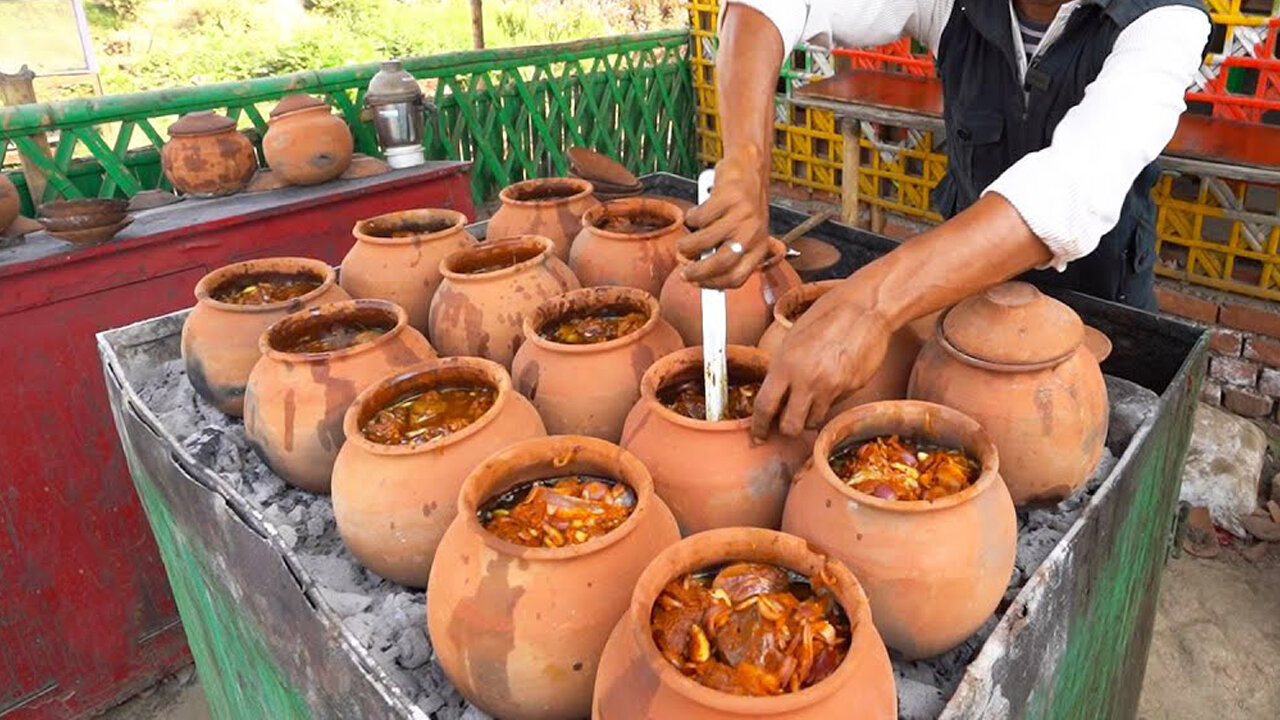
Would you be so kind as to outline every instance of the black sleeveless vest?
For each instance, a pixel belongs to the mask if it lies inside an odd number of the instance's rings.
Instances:
[[[938,48],[937,66],[944,88],[944,107],[949,164],[947,174],[935,192],[935,201],[946,218],[968,207],[991,182],[1023,156],[1049,146],[1056,125],[1083,97],[1086,86],[1097,77],[1119,33],[1143,13],[1161,6],[1180,5],[1204,9],[1200,0],[1087,0],[1071,15],[1063,32],[1031,63],[1025,82],[1019,82],[1008,0],[956,0]],[[1041,285],[1062,287],[1148,309],[1154,309],[1155,207],[1150,193],[1159,174],[1155,162],[1141,171],[1125,197],[1119,221],[1090,255],[1072,262],[1062,274],[1054,270],[1029,272],[1027,277]]]

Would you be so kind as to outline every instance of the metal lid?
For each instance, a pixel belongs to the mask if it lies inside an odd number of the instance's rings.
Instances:
[[[404,70],[401,62],[396,60],[382,62],[380,71],[371,80],[365,98],[366,104],[382,104],[412,101],[423,97],[423,92],[415,79],[408,71]]]
[[[170,126],[168,132],[171,137],[204,135],[227,131],[235,128],[235,121],[225,116],[217,114],[211,111],[197,111],[184,116]]]
[[[1084,326],[1078,315],[1066,305],[1041,293],[1034,286],[1024,282],[1008,282],[993,287],[982,293],[963,300],[944,315],[941,325],[943,337],[957,350],[979,360],[1002,365],[1038,365],[1066,359],[1084,340]]]
[[[287,113],[299,110],[317,107],[327,107],[327,104],[316,98],[307,94],[295,94],[284,97],[270,113],[270,117],[274,118]]]

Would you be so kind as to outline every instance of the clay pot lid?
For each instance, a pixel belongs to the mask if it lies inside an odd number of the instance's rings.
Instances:
[[[327,107],[327,104],[316,98],[307,94],[296,94],[287,96],[280,101],[270,113],[270,118],[276,118],[282,115],[295,111],[320,107]]]
[[[1032,285],[1024,282],[1008,282],[990,288],[984,292],[963,300],[944,315],[941,324],[941,333],[949,344],[962,353],[978,360],[1001,365],[1028,365],[1055,364],[1073,353],[1084,339],[1084,326],[1078,315],[1065,304],[1043,294]]]
[[[234,129],[236,124],[231,118],[208,111],[197,111],[184,116],[170,126],[168,132],[171,137],[208,135]]]

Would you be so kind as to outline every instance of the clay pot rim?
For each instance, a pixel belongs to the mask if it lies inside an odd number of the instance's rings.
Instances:
[[[743,432],[751,430],[752,417],[737,419],[712,421],[687,417],[665,406],[656,395],[662,385],[661,381],[691,367],[700,368],[702,363],[702,345],[681,348],[658,359],[643,374],[640,385],[640,397],[637,403],[649,403],[660,417],[670,423],[705,431],[730,432]],[[756,347],[732,344],[726,344],[726,357],[728,362],[743,365],[763,365],[767,372],[771,355]]]
[[[685,214],[674,204],[661,200],[639,197],[628,197],[609,200],[594,206],[586,211],[582,218],[583,227],[600,237],[618,241],[647,241],[670,233],[683,227]],[[669,213],[668,217],[674,218],[671,222],[661,228],[639,233],[626,233],[606,230],[597,226],[596,222],[612,210],[617,214],[623,214],[617,211],[624,211],[656,208]]]
[[[784,260],[786,254],[787,246],[779,240],[771,236],[769,239],[769,252],[753,272],[762,271]],[[695,262],[701,258],[691,258],[683,252],[678,250],[676,254],[677,265],[686,265]]]
[[[514,275],[546,262],[555,253],[555,244],[551,239],[538,235],[516,235],[493,240],[487,240],[472,246],[456,249],[445,256],[440,262],[439,269],[443,277],[455,282],[482,282]],[[449,268],[459,258],[468,253],[486,250],[497,247],[516,247],[527,246],[533,243],[538,243],[542,249],[536,256],[499,269],[481,273],[460,273]]]
[[[631,452],[613,443],[594,437],[578,435],[547,435],[516,442],[491,455],[474,468],[463,481],[457,500],[457,519],[467,527],[468,532],[478,535],[487,547],[500,554],[530,561],[568,561],[606,549],[631,534],[657,502],[657,495],[650,472]],[[511,472],[500,467],[511,462],[511,458],[537,446],[545,446],[549,458],[573,449],[594,456],[604,462],[614,456],[623,470],[611,479],[626,483],[636,494],[636,506],[624,522],[610,532],[582,543],[558,548],[531,547],[508,542],[489,532],[481,525],[477,516],[479,505],[486,499],[515,485],[501,485],[501,490],[495,490]],[[483,490],[478,486],[485,482]]]
[[[945,510],[971,501],[983,493],[1000,478],[998,449],[979,423],[968,415],[949,407],[919,400],[888,400],[859,405],[844,412],[827,422],[815,441],[810,461],[818,470],[823,479],[851,500],[860,504],[895,513],[919,513]],[[980,475],[974,483],[960,492],[934,500],[903,501],[883,499],[857,490],[844,483],[831,468],[827,458],[835,447],[855,437],[845,430],[857,420],[867,416],[889,412],[894,409],[905,410],[909,419],[918,418],[922,426],[927,413],[932,413],[934,422],[958,425],[961,433],[971,435],[978,444],[976,448],[966,444],[964,449],[977,457],[982,465]],[[898,430],[891,432],[901,435],[911,434]]]
[[[652,608],[665,584],[681,574],[724,562],[753,561],[776,564],[806,575],[797,565],[822,563],[822,568],[835,577],[834,595],[853,625],[850,641],[850,650],[875,630],[866,593],[850,569],[836,558],[798,537],[777,531],[751,527],[734,527],[709,530],[694,534],[662,550],[645,569],[637,581],[626,618],[642,658],[662,683],[697,704],[737,716],[772,715],[795,711],[824,699],[846,684],[857,668],[850,652],[832,674],[810,687],[785,695],[759,697],[734,695],[709,688],[684,675],[663,658],[652,637],[651,626]],[[729,546],[719,560],[695,560],[697,547]],[[786,562],[786,556],[804,560]],[[675,565],[675,571],[666,571],[665,566]],[[736,549],[735,544],[750,547]]]
[[[510,401],[511,393],[515,392],[508,374],[503,366],[484,358],[465,356],[458,356],[425,361],[408,367],[381,379],[358,394],[344,415],[343,430],[347,442],[352,443],[371,454],[387,456],[412,456],[441,451],[474,435],[492,422]],[[365,437],[360,428],[360,417],[373,396],[398,385],[407,384],[418,385],[418,381],[458,368],[478,371],[498,391],[493,405],[471,424],[451,434],[416,445],[391,445],[374,442]],[[397,397],[411,390],[397,391]]]
[[[407,245],[444,239],[460,231],[464,232],[467,221],[466,215],[458,211],[442,208],[416,208],[386,213],[358,220],[353,227],[352,234],[356,241],[380,245]],[[407,215],[432,217],[433,216],[450,217],[454,222],[448,227],[438,231],[418,233],[407,237],[396,238],[373,235],[365,231],[369,224],[382,220],[405,216]]]
[[[499,196],[500,201],[505,205],[511,205],[521,207],[549,207],[566,204],[589,197],[594,194],[594,186],[584,178],[562,177],[535,178],[511,184],[502,189]],[[546,183],[561,182],[577,187],[578,191],[571,195],[535,200],[523,200],[513,197],[513,190],[535,187]]]
[[[935,331],[934,336],[942,349],[964,364],[990,371],[1006,373],[1020,373],[1037,371],[1053,368],[1069,360],[1084,347],[1083,342],[1064,355],[1033,363],[1001,363],[983,359],[966,353],[957,347],[945,336],[944,323],[948,315],[957,306],[951,306],[939,314],[935,323]]]
[[[327,262],[312,258],[284,256],[246,260],[222,266],[204,275],[196,284],[194,294],[197,301],[222,311],[240,313],[267,313],[301,306],[318,298],[337,284],[336,272]],[[298,271],[313,272],[322,278],[321,285],[313,290],[289,300],[253,305],[242,305],[215,300],[210,294],[218,285],[237,276],[260,272],[277,272],[261,266],[270,264],[296,265]]]
[[[522,330],[525,341],[552,352],[581,355],[605,352],[633,344],[643,339],[662,321],[660,304],[653,295],[641,289],[622,286],[592,286],[568,291],[545,300],[531,313],[524,318]],[[561,343],[542,337],[538,331],[538,327],[573,307],[579,298],[587,298],[576,308],[585,309],[623,302],[629,302],[644,306],[648,315],[646,322],[639,328],[619,338],[595,344],[573,344]]]
[[[843,278],[818,281],[802,284],[784,293],[775,303],[773,311],[773,319],[785,329],[789,329],[793,326],[794,322],[789,316],[797,304],[807,301],[815,301],[843,282]]]
[[[408,327],[407,313],[399,305],[385,300],[367,298],[361,299],[335,301],[302,309],[287,315],[269,326],[259,338],[259,349],[263,357],[286,363],[311,363],[328,362],[367,352],[390,342]],[[390,330],[371,341],[333,351],[317,353],[291,353],[275,349],[270,343],[270,338],[281,326],[324,315],[358,309],[371,309],[382,310],[395,316],[396,323]]]

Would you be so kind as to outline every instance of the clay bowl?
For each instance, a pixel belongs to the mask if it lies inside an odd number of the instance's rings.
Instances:
[[[633,187],[641,185],[639,179],[620,163],[605,155],[585,147],[576,146],[570,148],[567,152],[573,171],[579,175],[593,182],[597,182],[616,187]]]
[[[588,716],[597,664],[611,630],[626,611],[637,579],[656,552],[680,540],[677,527],[642,463],[627,451],[599,439],[580,436],[553,436],[517,443],[489,457],[466,478],[458,497],[458,513],[439,545],[428,583],[427,630],[443,671],[464,696],[488,714],[508,720],[556,720]],[[630,517],[613,531],[580,544],[557,548],[535,548],[512,544],[483,529],[476,514],[483,502],[524,482],[586,473],[625,482],[636,492],[637,503]]]
[[[105,218],[116,217],[116,221],[124,215],[128,207],[128,201],[123,199],[111,199],[82,198],[54,201],[40,205],[38,211],[40,216],[48,219],[61,218],[70,216],[93,215],[101,216]]]
[[[671,203],[641,198],[610,201],[589,209],[582,218],[583,228],[574,241],[569,261],[570,267],[584,286],[613,285],[637,288],[656,296],[660,293],[667,278],[676,267],[678,254],[677,240],[686,235],[683,212]],[[630,223],[641,223],[654,229],[645,230]]]
[[[782,528],[828,550],[849,566],[867,591],[876,623],[887,645],[910,659],[935,656],[960,644],[992,616],[1007,587],[1014,566],[1017,528],[1013,501],[1000,475],[997,448],[975,420],[951,408],[919,401],[890,401],[862,405],[837,416],[819,433],[810,461],[788,495]],[[882,499],[850,488],[832,470],[827,458],[844,444],[891,434],[922,439],[941,446],[962,448],[982,463],[980,479],[959,493],[932,501],[902,501]]]
[[[594,436],[613,442],[619,442],[627,415],[640,396],[640,382],[645,372],[657,359],[683,347],[679,334],[662,318],[656,298],[640,289],[617,287],[592,287],[571,291],[547,300],[525,318],[523,328],[524,341],[514,359],[512,373],[517,390],[529,398],[542,416],[551,434],[577,434]],[[540,331],[547,324],[568,315],[619,305],[647,313],[649,319],[641,328],[623,337],[595,344],[565,344],[543,337]]]
[[[798,238],[790,244],[790,248],[799,253],[797,257],[788,257],[788,261],[796,271],[803,276],[811,277],[827,270],[839,263],[842,257],[840,252],[835,246],[828,242],[820,239],[806,236]]]
[[[778,529],[791,479],[809,456],[812,438],[792,438],[774,432],[765,442],[755,442],[750,434],[751,418],[711,421],[686,417],[663,405],[659,394],[672,385],[702,376],[702,348],[692,346],[663,357],[650,366],[641,380],[640,398],[627,417],[622,434],[622,446],[635,454],[650,470],[659,494],[666,500],[685,535],[719,527],[748,526]],[[769,356],[758,348],[728,345],[727,358],[731,383],[736,377],[763,378],[768,370]]]
[[[97,227],[80,230],[59,231],[47,230],[49,234],[68,242],[83,245],[89,245],[104,242],[114,237],[121,230],[132,223],[132,219],[127,218],[118,222],[101,227]]]
[[[1099,364],[1103,363],[1110,355],[1113,349],[1113,344],[1109,337],[1100,330],[1091,326],[1084,325],[1084,345],[1095,358]]]
[[[348,299],[348,294],[337,285],[335,272],[329,264],[320,260],[308,258],[281,257],[250,260],[221,267],[205,275],[195,286],[196,305],[184,321],[181,340],[181,352],[189,381],[200,396],[226,415],[238,416],[242,415],[245,387],[253,367],[261,357],[260,338],[269,327],[289,314],[306,308]],[[242,277],[259,273],[308,274],[320,280],[320,287],[292,300],[254,305],[241,305],[214,300],[213,295],[219,286]]]
[[[545,428],[534,407],[513,388],[506,370],[496,363],[478,358],[444,358],[413,366],[380,381],[363,391],[350,406],[342,423],[346,441],[336,459],[332,475],[333,507],[338,529],[348,549],[366,567],[385,578],[406,586],[424,587],[441,537],[456,515],[456,499],[464,479],[484,459],[515,442],[545,435]],[[386,445],[367,439],[360,428],[381,409],[410,394],[460,382],[484,384],[498,391],[494,405],[471,424],[447,436],[417,445]]]
[[[661,718],[697,718],[701,720],[737,720],[748,717],[775,720],[806,720],[820,718],[847,718],[851,720],[892,720],[897,717],[897,700],[893,672],[885,647],[877,631],[867,599],[856,577],[846,566],[792,535],[755,528],[729,528],[699,533],[665,549],[647,567],[636,584],[628,611],[611,633],[596,678],[592,716],[594,720],[651,720]],[[833,674],[812,686],[793,693],[766,697],[739,696],[711,689],[686,676],[664,659],[652,637],[650,622],[654,604],[667,583],[683,575],[733,561],[761,562],[782,566],[811,577],[821,574],[833,580],[830,588],[852,623],[853,630],[848,654]]]
[[[524,235],[545,236],[554,242],[556,256],[563,261],[568,261],[572,241],[582,229],[581,218],[586,211],[598,203],[593,194],[594,190],[591,183],[580,178],[560,177],[529,180],[509,185],[500,192],[501,206],[488,222],[487,237],[492,239]]]
[[[56,217],[40,217],[39,221],[44,225],[45,229],[51,232],[63,232],[95,229],[112,226],[125,220],[125,211],[117,212],[112,210],[101,213],[72,214]]]

